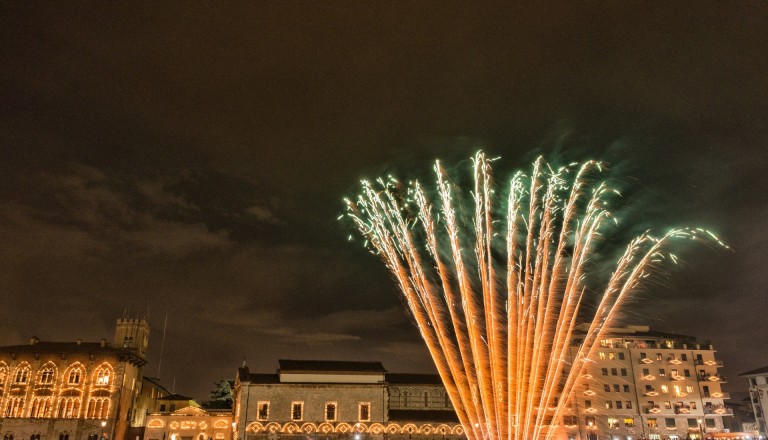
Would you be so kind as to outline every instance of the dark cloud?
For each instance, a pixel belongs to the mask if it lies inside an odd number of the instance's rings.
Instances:
[[[766,201],[768,197],[768,83],[763,78],[768,66],[768,9],[762,3],[680,2],[661,7],[643,2],[585,5],[407,2],[259,3],[212,8],[202,4],[126,5],[4,2],[0,7],[0,149],[0,263],[0,287],[7,298],[0,312],[0,343],[17,343],[33,334],[50,339],[85,337],[97,339],[111,333],[112,320],[130,309],[130,315],[152,313],[152,370],[158,363],[162,321],[169,314],[162,379],[176,378],[177,390],[203,398],[212,381],[232,374],[245,355],[252,366],[271,371],[278,356],[381,359],[390,370],[429,369],[429,362],[382,265],[346,236],[352,231],[335,220],[342,211],[341,197],[355,193],[359,178],[393,174],[432,181],[431,164],[440,157],[459,174],[478,147],[502,158],[496,168],[501,179],[543,154],[556,164],[588,157],[606,160],[625,195],[616,208],[623,222],[612,245],[649,226],[700,225],[720,233],[735,250],[731,253],[691,245],[684,253],[686,264],[644,293],[626,319],[712,339],[723,355],[727,375],[768,364],[765,328]],[[52,316],[58,320],[29,320],[29,314]]]

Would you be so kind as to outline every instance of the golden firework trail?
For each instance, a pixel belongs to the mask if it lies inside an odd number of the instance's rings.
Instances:
[[[600,295],[593,293],[596,275],[590,271],[590,262],[608,229],[616,226],[608,204],[618,193],[605,184],[594,181],[603,172],[601,162],[590,161],[553,170],[541,157],[534,163],[530,177],[519,172],[510,179],[506,196],[494,184],[490,158],[478,152],[473,161],[473,187],[469,198],[452,182],[439,160],[436,164],[437,192],[434,202],[417,180],[405,186],[393,178],[362,182],[362,191],[356,200],[346,200],[349,215],[373,252],[381,258],[395,278],[427,346],[469,440],[544,439],[555,437],[586,364],[607,329],[616,323],[620,308],[637,288],[660,265],[677,260],[668,250],[671,240],[707,238],[726,246],[706,229],[675,228],[657,239],[647,232],[631,240]],[[586,304],[594,308],[586,334],[574,339],[577,324],[585,322]]]

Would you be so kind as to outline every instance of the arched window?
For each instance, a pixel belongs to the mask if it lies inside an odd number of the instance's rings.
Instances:
[[[76,362],[70,365],[65,371],[64,376],[64,380],[67,386],[72,387],[81,385],[83,381],[85,368],[82,364]]]
[[[5,418],[18,418],[22,417],[22,412],[24,404],[24,397],[10,397],[6,405]]]
[[[4,436],[4,440],[14,440],[14,434],[12,433],[6,433]]]
[[[58,418],[78,418],[81,404],[81,399],[78,397],[68,397],[60,399],[57,415],[58,413]]]
[[[49,385],[54,383],[56,375],[56,371],[54,363],[48,362],[39,370],[38,375],[38,379],[37,383],[44,385]]]
[[[59,436],[59,440],[69,440],[69,434],[64,432],[61,432]]]
[[[28,364],[24,363],[17,367],[14,376],[14,384],[27,384],[29,379],[29,375],[30,369]]]
[[[0,387],[3,387],[7,378],[8,374],[8,370],[7,366],[3,363],[0,362]]]
[[[86,418],[97,419],[104,419],[108,418],[109,408],[109,398],[104,397],[102,398],[90,398],[88,406],[87,414]]]
[[[45,418],[50,417],[50,413],[52,408],[52,399],[49,397],[37,397],[33,399],[32,404],[30,411],[30,418]]]
[[[109,385],[112,381],[112,368],[107,364],[103,364],[95,370],[93,378],[94,380],[93,382],[95,386],[105,386]]]

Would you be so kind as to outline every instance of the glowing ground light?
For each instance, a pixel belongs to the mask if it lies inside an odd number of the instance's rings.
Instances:
[[[657,238],[645,233],[631,240],[599,296],[587,292],[596,284],[596,274],[591,272],[589,263],[615,220],[608,207],[618,193],[604,183],[592,182],[602,171],[601,162],[591,161],[554,170],[541,158],[534,162],[531,176],[518,172],[510,180],[506,192],[497,190],[488,157],[478,152],[473,161],[473,187],[469,198],[449,177],[440,162],[436,163],[437,191],[434,202],[418,180],[405,185],[392,178],[362,182],[362,192],[355,201],[347,200],[348,214],[372,251],[378,255],[393,274],[411,311],[469,439],[527,439],[550,438],[556,434],[573,391],[583,378],[585,362],[594,355],[604,332],[616,321],[619,309],[643,280],[652,275],[657,266],[678,261],[668,248],[672,240],[706,238],[725,246],[714,234],[702,229],[676,228]],[[584,319],[583,303],[596,303],[594,315],[588,322],[588,332],[573,346],[574,327]],[[568,350],[577,348],[573,364]]]

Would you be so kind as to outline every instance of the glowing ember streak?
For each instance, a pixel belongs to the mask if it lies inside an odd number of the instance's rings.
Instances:
[[[588,265],[608,228],[617,222],[609,210],[610,199],[620,194],[603,183],[591,184],[592,180],[603,171],[602,163],[591,161],[554,170],[539,157],[530,176],[518,173],[512,177],[506,197],[496,192],[489,159],[481,152],[474,157],[473,204],[466,203],[460,188],[452,184],[441,163],[436,163],[437,197],[433,202],[418,181],[405,186],[392,178],[362,182],[362,194],[354,201],[347,200],[348,214],[374,253],[384,261],[396,280],[413,315],[469,439],[547,439],[556,435],[575,389],[591,377],[584,369],[607,329],[616,323],[618,311],[643,280],[651,276],[660,264],[677,262],[677,256],[667,251],[671,240],[704,238],[725,246],[713,233],[702,229],[673,229],[657,239],[645,232],[630,242],[600,296],[594,299],[586,293],[597,283]],[[585,313],[581,306],[588,301],[598,304],[593,318],[587,322],[588,332],[576,341],[573,336]]]

